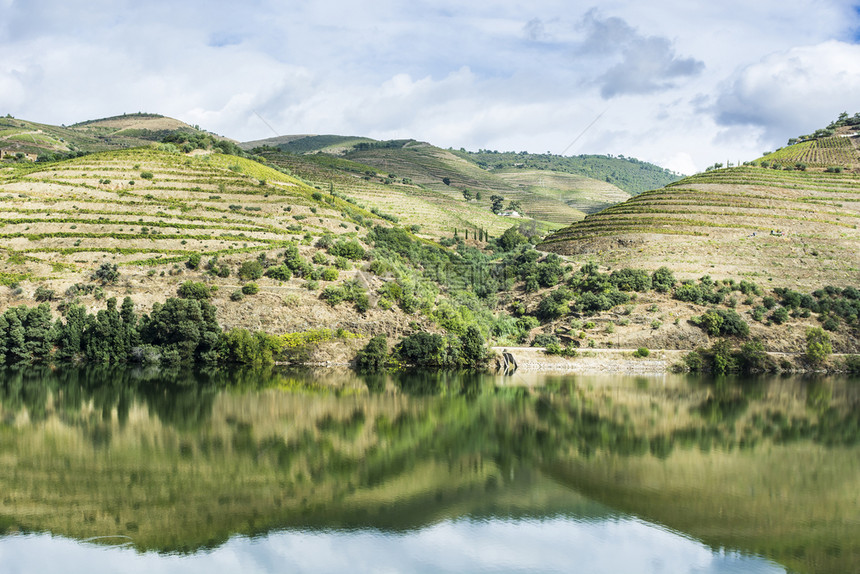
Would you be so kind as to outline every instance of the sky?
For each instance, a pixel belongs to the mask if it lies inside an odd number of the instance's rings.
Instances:
[[[413,138],[443,147],[564,154],[611,154],[639,158],[688,175],[717,162],[752,160],[798,136],[825,126],[842,112],[860,112],[860,0],[725,0],[721,2],[530,0],[467,3],[451,0],[320,0],[299,2],[288,0],[203,1],[189,0],[0,0],[0,114],[57,125],[140,111],[163,114],[240,141],[292,134],[342,134],[384,139]]]

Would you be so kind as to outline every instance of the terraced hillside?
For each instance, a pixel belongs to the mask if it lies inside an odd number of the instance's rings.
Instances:
[[[399,171],[395,173],[356,161],[324,154],[298,155],[264,151],[260,154],[269,162],[288,170],[313,186],[323,191],[334,191],[356,200],[358,204],[387,215],[393,215],[400,224],[408,227],[415,226],[419,235],[429,238],[451,237],[455,229],[461,231],[482,228],[496,237],[519,220],[494,215],[489,208],[489,201],[466,201],[461,191],[446,193],[418,183]]]
[[[609,183],[579,175],[566,173],[531,169],[515,169],[511,170],[498,170],[493,173],[506,181],[537,195],[556,202],[561,201],[574,209],[584,213],[593,213],[629,199],[630,194]],[[533,208],[536,217],[540,218],[560,215],[556,211],[542,212],[541,204],[536,202]]]
[[[833,167],[841,167],[845,169],[860,167],[858,152],[860,148],[860,138],[854,137],[854,133],[846,130],[841,134],[829,137],[804,141],[781,149],[763,156],[760,160],[775,166],[786,167],[793,167],[799,165],[824,168]]]
[[[685,179],[659,190],[648,192],[588,217],[548,237],[539,248],[559,253],[598,257],[606,264],[656,268],[665,264],[683,276],[694,277],[708,271],[716,277],[729,276],[756,277],[774,286],[815,287],[825,284],[855,283],[860,275],[860,177],[857,173],[826,173],[822,171],[781,171],[750,166],[708,172]]]
[[[251,160],[223,154],[189,155],[141,148],[104,152],[50,164],[16,164],[0,168],[0,285],[0,308],[40,300],[39,288],[54,307],[78,299],[92,311],[105,307],[101,298],[130,295],[142,309],[176,294],[178,285],[186,280],[203,281],[219,290],[211,292],[222,324],[279,332],[345,325],[355,331],[382,329],[405,318],[375,309],[364,315],[353,309],[334,309],[318,297],[327,285],[360,278],[361,272],[353,262],[345,260],[336,268],[334,258],[314,244],[322,236],[351,239],[384,220],[340,198],[324,194],[290,176]],[[241,265],[262,256],[278,265],[286,247],[295,246],[313,278],[258,278],[259,293],[239,301],[231,297],[244,281],[236,276]],[[104,264],[117,265],[120,281],[102,286],[90,276]],[[199,256],[197,267],[186,264],[191,256]]]

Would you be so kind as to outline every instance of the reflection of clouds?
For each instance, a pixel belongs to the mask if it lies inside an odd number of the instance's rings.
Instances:
[[[47,535],[13,536],[0,539],[0,561],[4,574],[57,571],[60,563],[62,572],[92,574],[120,572],[154,574],[180,572],[184,574],[230,572],[249,574],[276,572],[306,573],[341,572],[491,572],[688,573],[692,574],[777,573],[786,570],[762,559],[745,557],[730,553],[714,553],[699,543],[636,520],[616,519],[585,522],[564,517],[543,521],[447,521],[428,528],[403,534],[391,534],[374,531],[331,532],[279,532],[260,539],[234,538],[215,550],[190,556],[139,554],[130,549],[93,546]]]

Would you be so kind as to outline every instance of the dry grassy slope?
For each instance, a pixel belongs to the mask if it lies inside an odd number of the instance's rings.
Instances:
[[[33,294],[39,285],[53,289],[60,299],[71,285],[90,282],[90,275],[103,261],[119,265],[121,276],[119,284],[105,287],[105,296],[130,296],[144,309],[175,294],[178,283],[188,279],[210,281],[219,287],[214,300],[224,327],[241,326],[276,333],[318,327],[342,327],[362,333],[400,332],[411,318],[395,312],[372,309],[364,316],[345,304],[333,309],[318,299],[319,291],[331,282],[320,281],[317,289],[308,292],[302,279],[279,282],[264,277],[258,281],[262,292],[238,302],[230,301],[229,294],[240,286],[235,272],[241,262],[264,253],[277,260],[286,241],[300,241],[300,251],[309,258],[318,250],[311,243],[324,233],[363,235],[366,231],[347,214],[349,210],[372,222],[382,222],[364,210],[336,198],[333,205],[313,198],[314,189],[291,177],[250,160],[218,154],[191,156],[162,153],[150,147],[91,155],[55,164],[0,168],[0,279],[6,285],[18,279],[23,292],[0,286],[0,309],[19,304],[34,304]],[[212,279],[183,265],[191,253],[202,253],[204,263],[215,255],[234,269],[231,277]],[[103,307],[104,303],[87,294],[80,299],[92,312]],[[356,276],[358,269],[341,271],[339,281]],[[362,278],[371,288],[381,281],[368,275]],[[140,177],[148,171],[153,179]]]
[[[663,189],[646,193],[586,218],[548,237],[539,247],[544,250],[596,259],[614,267],[627,266],[653,269],[663,265],[670,267],[682,278],[700,276],[707,273],[717,278],[750,278],[767,287],[783,286],[810,289],[829,284],[857,284],[860,274],[860,175],[853,173],[832,174],[821,171],[776,171],[753,166],[713,171],[687,178]]]

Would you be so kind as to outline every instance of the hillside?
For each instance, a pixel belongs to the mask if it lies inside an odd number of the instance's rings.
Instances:
[[[3,308],[39,300],[39,289],[55,309],[77,300],[93,311],[104,308],[104,298],[130,296],[143,309],[174,295],[183,280],[203,281],[213,289],[212,298],[224,326],[237,326],[279,332],[300,331],[311,327],[340,325],[363,332],[396,329],[406,318],[374,309],[363,315],[352,308],[335,310],[319,297],[324,287],[356,279],[373,286],[380,280],[363,276],[355,262],[336,258],[313,244],[324,237],[349,239],[384,220],[336,196],[324,195],[291,176],[248,159],[216,153],[190,155],[160,151],[151,147],[104,152],[51,164],[13,164],[0,170],[0,260],[4,261],[0,273],[0,303]],[[231,299],[246,280],[236,276],[243,262],[261,259],[268,265],[280,263],[285,248],[297,247],[296,265],[307,271],[303,280],[295,271],[287,280],[259,277],[260,292],[252,297]],[[117,265],[119,282],[103,284],[92,279],[93,272],[105,265]],[[192,268],[186,262],[195,255],[199,264]]]
[[[472,152],[461,150],[457,154],[473,161],[479,166],[492,172],[499,170],[537,170],[573,174],[608,183],[619,188],[632,195],[659,188],[678,180],[681,176],[664,168],[637,159],[621,156],[595,155],[562,156],[551,154],[532,154],[524,152],[502,152],[487,150]]]
[[[317,182],[321,175],[319,165],[328,168],[323,177],[337,179],[348,186],[348,193],[380,209],[392,209],[392,204],[383,202],[373,184],[377,182],[396,182],[411,185],[410,198],[420,202],[430,202],[447,210],[452,219],[446,230],[450,232],[455,225],[487,226],[486,215],[477,218],[457,214],[465,209],[472,213],[491,210],[493,194],[503,197],[505,206],[518,201],[518,212],[552,228],[583,218],[586,214],[627,199],[630,195],[613,185],[575,174],[537,169],[491,172],[476,164],[469,156],[413,140],[396,140],[380,142],[362,138],[335,136],[285,136],[241,144],[244,149],[258,151],[270,160],[312,177],[305,178]],[[427,221],[422,210],[412,213],[407,208],[403,220],[410,225]],[[252,145],[259,144],[282,151],[286,157],[276,157],[275,150]],[[349,182],[338,176],[337,171],[348,176]],[[309,166],[299,157],[313,163],[314,167]],[[373,180],[367,184],[369,174]]]
[[[547,237],[539,248],[559,253],[598,258],[611,266],[639,265],[653,269],[665,264],[687,278],[709,273],[717,277],[749,277],[773,286],[816,288],[828,284],[856,283],[860,273],[860,175],[857,171],[857,138],[837,137],[792,145],[747,166],[712,170],[682,180],[601,211]],[[800,157],[807,159],[808,165],[794,167]],[[840,155],[821,151],[838,149]],[[820,157],[812,163],[812,152]],[[836,140],[840,147],[829,147]]]
[[[44,159],[50,159],[55,156],[62,157],[107,150],[137,147],[160,141],[167,135],[176,133],[199,134],[207,133],[180,121],[156,114],[136,113],[88,121],[66,127],[55,126],[27,121],[10,117],[0,118],[0,149],[17,153],[37,154]]]

